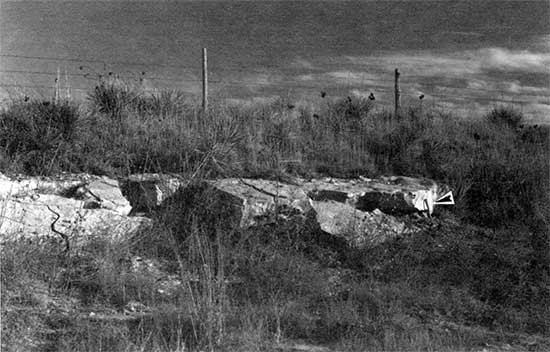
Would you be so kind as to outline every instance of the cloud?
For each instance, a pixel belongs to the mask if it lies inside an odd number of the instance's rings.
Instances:
[[[308,82],[320,82],[334,84],[365,85],[374,84],[379,84],[383,78],[381,74],[363,72],[356,70],[339,70],[337,71],[332,71],[314,74],[305,74],[296,76],[295,79],[299,81]]]
[[[385,72],[389,78],[396,67],[405,75],[426,75],[431,76],[435,75],[460,76],[466,74],[475,74],[480,72],[481,68],[481,63],[471,59],[464,53],[451,56],[449,55],[443,56],[435,54],[418,54],[412,53],[408,55],[406,54],[388,55],[377,57],[346,57],[347,61],[351,62],[352,64],[364,66],[366,69]]]
[[[550,87],[546,84],[540,84],[541,79],[550,78],[550,50],[512,50],[501,48],[482,48],[484,49],[460,51],[442,54],[438,52],[406,53],[384,55],[376,57],[343,57],[340,61],[352,63],[356,71],[364,70],[369,72],[374,80],[379,78],[386,86],[390,85],[393,78],[393,70],[398,67],[401,72],[402,89],[406,92],[418,92],[449,94],[449,99],[462,96],[467,97],[478,97],[485,100],[492,99],[522,100],[535,103],[541,97],[550,97]],[[529,81],[532,74],[538,75],[539,84]],[[336,75],[332,73],[334,78],[343,78],[343,74]],[[495,76],[495,71],[507,74]],[[353,79],[357,76],[349,75]]]
[[[458,51],[453,53],[430,52],[389,54],[378,56],[350,56],[326,58],[326,65],[319,64],[318,68],[327,67],[327,71],[323,73],[306,73],[296,76],[294,80],[312,83],[322,83],[328,86],[347,85],[351,88],[350,93],[359,96],[368,96],[372,90],[381,104],[391,102],[393,98],[393,70],[398,67],[402,73],[401,78],[402,99],[405,103],[409,100],[413,104],[418,102],[418,96],[424,93],[429,101],[434,100],[448,111],[452,111],[460,115],[471,116],[486,112],[496,103],[518,105],[523,104],[524,112],[532,118],[549,121],[549,106],[545,104],[550,98],[550,86],[530,81],[530,74],[541,74],[550,76],[550,50],[512,50],[500,48],[483,48],[485,49]],[[340,62],[340,69],[330,70],[336,62]]]
[[[297,58],[292,62],[291,61],[290,66],[296,68],[314,69],[317,67],[312,63],[307,60],[301,58]]]
[[[301,81],[312,81],[317,79],[315,78],[319,75],[310,74],[306,74],[304,75],[300,75],[296,76],[296,80]]]
[[[483,69],[509,70],[543,73],[550,73],[549,69],[550,65],[550,53],[535,53],[527,50],[515,51],[498,48],[491,48],[487,49],[483,49],[478,51],[477,55],[481,63]]]
[[[519,94],[519,95],[523,94],[527,94],[535,96],[550,96],[550,89],[547,87],[543,87],[525,86],[520,84],[516,81],[512,82],[506,83],[505,91],[511,93]]]
[[[344,57],[345,60],[353,64],[376,70],[384,70],[391,73],[397,67],[404,74],[415,75],[438,76],[442,75],[456,77],[479,74],[489,70],[518,71],[534,73],[543,73],[550,74],[550,50],[536,52],[528,50],[512,50],[501,48],[483,48],[483,49],[463,51],[448,54],[432,53],[419,53],[385,55],[378,57]]]

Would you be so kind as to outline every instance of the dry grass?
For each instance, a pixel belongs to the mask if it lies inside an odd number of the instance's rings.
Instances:
[[[210,197],[168,205],[155,219],[154,228],[116,246],[98,238],[65,257],[58,243],[7,243],[2,246],[1,280],[2,308],[2,349],[20,351],[178,351],[195,350],[264,351],[300,343],[348,351],[459,351],[503,348],[541,350],[549,348],[550,276],[548,242],[550,169],[548,130],[520,125],[517,112],[499,109],[486,118],[458,120],[446,115],[411,110],[396,120],[383,113],[373,113],[369,103],[359,99],[326,102],[323,106],[290,108],[285,100],[246,108],[215,104],[206,117],[177,92],[148,97],[119,82],[106,82],[92,93],[88,104],[77,108],[67,103],[46,106],[37,101],[16,101],[1,113],[0,164],[3,171],[30,173],[84,172],[117,175],[139,172],[180,172],[200,178],[233,175],[256,177],[283,177],[289,174],[351,176],[395,173],[431,177],[449,184],[456,194],[459,205],[451,212],[441,212],[438,219],[419,220],[426,230],[412,238],[397,239],[365,253],[330,245],[315,229],[289,223],[242,231],[221,222],[201,222],[212,208]]]
[[[454,260],[474,260],[476,244],[481,240],[453,239],[456,233],[441,233],[437,244],[419,244],[428,234],[421,234],[409,243],[391,243],[378,250],[389,254],[363,253],[369,267],[351,269],[344,263],[336,267],[322,264],[300,246],[301,236],[290,243],[282,232],[266,240],[261,233],[239,234],[248,240],[232,242],[226,232],[206,233],[194,226],[184,233],[177,234],[165,223],[158,222],[156,227],[132,241],[114,246],[101,238],[64,258],[54,250],[57,243],[18,243],[2,247],[2,297],[3,347],[9,350],[34,351],[181,351],[192,350],[263,351],[298,343],[347,351],[458,351],[510,345],[516,350],[528,348],[541,351],[549,347],[548,307],[541,300],[548,291],[523,295],[517,286],[504,287],[498,282],[487,282],[496,263],[475,262],[479,275],[469,280],[449,280],[451,275],[469,276],[468,268],[461,270],[453,265]],[[484,297],[485,291],[476,290],[475,284],[514,296],[508,301],[493,297]],[[447,259],[448,254],[458,250],[462,258]],[[133,302],[139,302],[137,312],[131,312]],[[539,282],[538,290],[548,290]],[[508,260],[520,262],[522,257]]]

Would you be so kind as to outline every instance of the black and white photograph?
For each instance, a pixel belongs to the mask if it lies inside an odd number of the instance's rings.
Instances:
[[[550,352],[550,0],[0,0],[0,352]]]

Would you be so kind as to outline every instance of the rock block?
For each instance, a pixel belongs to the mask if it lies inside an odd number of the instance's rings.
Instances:
[[[348,204],[359,210],[368,212],[378,209],[385,213],[392,215],[400,215],[418,212],[432,213],[438,194],[438,185],[433,181],[426,179],[418,179],[407,177],[384,177],[377,179],[370,179],[362,178],[354,180],[334,179],[325,179],[302,181],[303,186],[314,201],[334,201]]]
[[[160,174],[135,174],[121,180],[121,190],[130,203],[134,211],[139,212],[147,212],[157,208],[163,204],[163,202],[175,194],[180,188],[186,184],[183,177]]]
[[[313,201],[312,206],[316,213],[317,220],[322,230],[332,235],[344,238],[350,247],[361,249],[375,246],[393,238],[406,234],[414,232],[414,229],[406,226],[404,222],[400,221],[394,217],[386,214],[377,209],[371,212],[366,212],[358,210],[349,204],[332,201]]]
[[[45,236],[56,237],[60,236],[52,228],[68,236],[72,244],[81,242],[90,236],[103,236],[114,241],[130,237],[140,229],[151,224],[151,220],[143,217],[128,217],[108,209],[84,209],[85,201],[48,194],[39,194],[31,197],[5,199],[2,203],[2,214],[0,214],[0,239],[5,240],[26,237],[38,237]]]
[[[113,240],[127,238],[135,233],[140,229],[151,224],[151,219],[139,217],[127,217],[131,210],[130,204],[122,194],[117,181],[110,178],[87,175],[73,175],[67,174],[56,177],[8,177],[0,174],[0,240],[4,241],[24,237],[60,237],[59,232],[67,236],[72,244],[77,244],[90,236],[104,236]]]

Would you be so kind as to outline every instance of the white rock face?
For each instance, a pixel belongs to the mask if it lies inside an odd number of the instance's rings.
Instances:
[[[105,177],[95,177],[84,175],[65,175],[61,180],[41,178],[13,179],[0,175],[0,241],[18,238],[44,236],[61,237],[60,232],[68,237],[72,246],[81,242],[90,236],[104,236],[113,240],[126,238],[145,226],[151,224],[151,219],[136,217],[128,217],[131,207],[128,201],[123,197],[116,181]]]
[[[114,211],[121,215],[127,215],[131,212],[132,208],[129,201],[123,196],[119,186],[118,181],[110,179],[106,177],[102,177],[100,178],[91,180],[91,181],[83,186],[85,193],[87,193],[98,201],[100,205],[100,207]]]
[[[128,217],[108,209],[84,209],[85,201],[66,198],[55,195],[36,195],[32,197],[13,198],[3,202],[0,223],[0,234],[10,237],[59,236],[51,227],[55,220],[54,229],[66,235],[70,238],[83,239],[89,236],[103,236],[114,239],[124,238],[129,234],[135,233],[139,227],[148,223],[150,219],[135,217]]]

